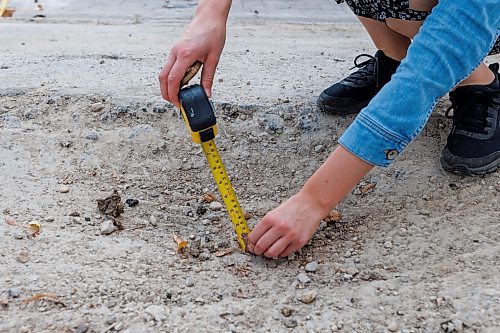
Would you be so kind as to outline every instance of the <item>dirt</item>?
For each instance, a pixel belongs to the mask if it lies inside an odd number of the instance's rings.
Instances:
[[[160,99],[156,77],[170,45],[181,32],[192,7],[187,7],[160,19],[162,8],[152,16],[131,17],[103,10],[102,16],[64,15],[34,22],[22,17],[0,21],[2,40],[0,107],[0,332],[399,332],[500,332],[500,234],[499,219],[500,173],[474,179],[445,173],[439,166],[439,157],[451,125],[443,114],[450,103],[444,98],[422,133],[389,169],[375,168],[341,204],[331,223],[323,223],[311,242],[298,254],[275,261],[240,253],[227,213],[210,209],[207,193],[222,203],[200,147],[192,142],[178,111]],[[237,11],[230,22],[227,45],[216,80],[214,98],[220,132],[216,140],[243,209],[251,214],[250,225],[254,226],[265,213],[296,192],[334,148],[353,117],[328,116],[316,110],[315,98],[323,88],[346,75],[356,54],[375,50],[361,28],[354,23],[307,23],[314,18],[258,18]],[[100,229],[108,218],[98,210],[97,200],[112,195],[117,190],[124,205],[120,220],[124,228],[104,235]],[[179,253],[173,234],[189,244],[190,250]],[[40,223],[37,235],[29,234],[28,223]],[[154,2],[143,2],[148,11]]]

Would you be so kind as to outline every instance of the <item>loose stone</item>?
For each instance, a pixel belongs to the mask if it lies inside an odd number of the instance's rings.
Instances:
[[[306,264],[305,268],[306,272],[313,272],[317,271],[318,267],[318,263],[314,261],[313,262],[309,262],[311,263]]]

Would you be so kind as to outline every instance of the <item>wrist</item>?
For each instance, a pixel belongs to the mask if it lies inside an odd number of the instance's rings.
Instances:
[[[227,19],[230,9],[232,2],[231,0],[201,0],[198,5],[195,14],[195,18],[201,18],[204,20],[220,20],[226,23]]]
[[[319,220],[320,220],[327,216],[330,212],[332,208],[330,204],[321,200],[316,193],[311,193],[308,189],[304,187],[296,195],[298,201],[306,205],[310,211],[315,212]]]

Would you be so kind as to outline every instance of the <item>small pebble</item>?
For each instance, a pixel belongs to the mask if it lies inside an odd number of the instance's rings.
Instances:
[[[347,274],[343,274],[342,277],[342,278],[344,281],[348,281],[352,280],[353,276],[349,274],[345,273]]]
[[[89,131],[91,132],[87,132],[84,136],[85,139],[93,141],[97,141],[99,139],[99,135],[98,132],[94,131]]]
[[[284,324],[287,328],[293,328],[297,327],[298,324],[297,319],[293,318],[287,318],[283,320]]]
[[[312,303],[316,298],[317,294],[317,291],[315,290],[310,290],[312,291],[308,291],[302,294],[298,297],[299,301],[300,301],[306,304]]]
[[[150,193],[149,191],[149,195],[151,198],[155,198],[159,197],[160,193],[159,195],[159,192],[155,191],[151,191]]]
[[[191,278],[187,278],[186,281],[186,286],[188,287],[192,287],[194,286],[194,282]]]
[[[98,112],[104,109],[105,107],[105,106],[102,102],[98,102],[93,104],[90,106],[90,111],[93,112]]]
[[[324,150],[324,146],[320,144],[321,145],[316,145],[314,148],[315,152],[318,153],[323,151]]]
[[[311,262],[307,264],[306,263],[305,270],[307,272],[316,272],[318,268],[318,263],[314,261],[312,262]]]
[[[457,332],[462,332],[463,330],[463,324],[462,320],[458,319],[453,319],[452,322],[454,326],[456,332],[459,333]]]
[[[106,305],[108,308],[112,308],[116,306],[117,305],[117,301],[115,300],[111,300],[107,302],[106,301]]]
[[[396,321],[393,320],[388,323],[387,328],[389,331],[394,332],[398,331],[399,327]]]
[[[354,267],[350,267],[345,269],[345,273],[350,274],[348,275],[354,276],[358,274],[359,274],[360,270],[358,268]]]
[[[46,217],[45,217],[44,221],[47,222],[52,222],[56,219],[52,216],[48,216]]]
[[[301,273],[297,275],[297,280],[301,283],[309,283],[311,281],[309,277],[304,273]]]
[[[233,332],[237,332],[236,327],[234,324],[229,324],[228,329],[229,331],[235,333]]]
[[[101,234],[105,235],[109,235],[118,229],[116,227],[113,223],[113,221],[109,220],[107,220],[103,222],[100,229]]]
[[[9,289],[8,290],[8,296],[12,298],[18,298],[21,294],[22,293],[20,289],[16,288],[11,288]]]
[[[106,323],[107,325],[111,325],[115,323],[117,320],[117,318],[115,314],[109,314],[106,319]]]
[[[286,317],[290,317],[296,310],[295,308],[289,306],[285,306],[281,309],[282,314]]]
[[[65,185],[61,185],[58,189],[59,192],[62,193],[68,193],[70,191],[69,187]]]
[[[75,327],[74,333],[85,333],[87,332],[89,328],[88,324],[84,323],[79,323],[76,328]]]
[[[196,214],[202,216],[200,215],[204,215],[206,213],[207,209],[205,206],[200,204],[200,206],[199,204],[196,210]]]
[[[389,249],[393,247],[393,243],[390,241],[385,241],[387,242],[383,242],[385,243],[383,244],[385,248]]]
[[[138,205],[139,204],[139,200],[130,198],[126,200],[125,203],[126,204],[130,207],[134,207]]]
[[[149,223],[153,226],[157,226],[158,224],[157,218],[153,215],[151,215],[149,219]]]
[[[29,258],[29,254],[27,250],[26,249],[22,249],[19,253],[16,259],[17,261],[21,263],[25,263],[28,262]]]
[[[222,209],[223,207],[222,203],[214,201],[209,204],[209,208],[214,211],[217,211]]]

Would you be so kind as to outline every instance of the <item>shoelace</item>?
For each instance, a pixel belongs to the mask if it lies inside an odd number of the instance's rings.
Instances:
[[[472,98],[469,98],[468,101],[462,104],[463,98],[458,98],[455,96],[450,96],[451,106],[446,111],[445,116],[449,119],[453,119],[454,125],[457,129],[478,133],[487,134],[486,127],[490,127],[492,118],[488,111],[488,104],[492,102],[491,96],[498,93],[493,91],[485,91],[479,92]],[[451,110],[453,110],[453,114],[449,115]]]
[[[354,66],[350,70],[356,68],[360,68],[359,70],[353,73],[344,80],[356,83],[360,80],[365,81],[370,78],[373,77],[373,73],[375,73],[376,86],[379,87],[379,58],[375,57],[368,54],[359,54],[354,60]],[[358,63],[358,60],[363,57],[370,58],[364,62]]]

